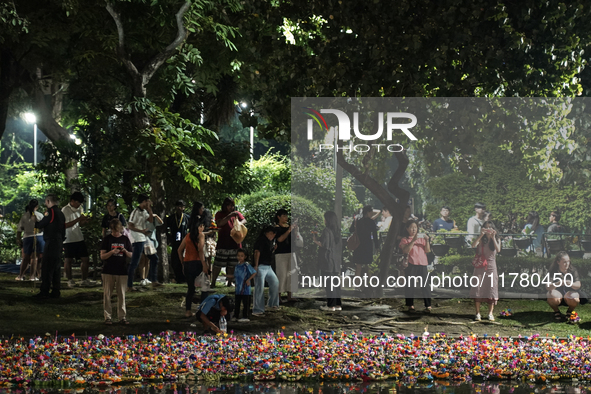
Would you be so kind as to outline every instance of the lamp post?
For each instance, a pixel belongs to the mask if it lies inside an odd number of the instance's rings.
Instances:
[[[27,123],[31,124],[31,122],[34,126],[34,166],[38,165],[37,164],[37,131],[36,116],[32,113],[25,113],[25,118]]]

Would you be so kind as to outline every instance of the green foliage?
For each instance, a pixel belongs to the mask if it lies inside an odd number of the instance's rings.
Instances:
[[[317,247],[312,241],[310,233],[323,223],[323,213],[314,203],[302,197],[286,195],[281,195],[263,199],[251,205],[241,207],[241,211],[244,215],[247,221],[248,234],[245,242],[250,251],[256,240],[266,226],[275,224],[274,217],[277,210],[285,208],[288,212],[291,220],[297,218],[300,228],[300,232],[304,239],[304,247],[299,253],[298,257],[304,271],[313,270],[316,265],[316,259]]]
[[[271,149],[257,160],[251,161],[250,168],[252,176],[257,183],[255,190],[273,191],[277,194],[282,194],[290,192],[291,186],[290,159],[277,153],[272,153]]]
[[[305,166],[292,161],[292,179],[291,181],[293,193],[315,202],[318,207],[324,211],[333,211],[334,209],[336,176],[334,170],[329,168],[321,168],[312,164]],[[352,184],[349,179],[343,178],[343,201],[342,205],[344,213],[354,213],[360,206],[359,202],[352,188]]]
[[[518,233],[523,229],[528,212],[533,210],[539,212],[542,226],[547,227],[550,212],[557,209],[562,212],[561,224],[566,225],[570,230],[579,232],[591,224],[591,200],[588,191],[591,184],[587,182],[573,185],[564,185],[548,182],[539,183],[528,178],[526,171],[512,155],[495,149],[487,156],[486,161],[477,178],[458,173],[452,173],[438,177],[431,178],[426,182],[432,197],[426,207],[427,218],[432,221],[439,217],[440,206],[447,205],[451,207],[451,218],[455,220],[459,229],[465,230],[468,219],[474,215],[474,202],[485,202],[498,229],[503,233]]]

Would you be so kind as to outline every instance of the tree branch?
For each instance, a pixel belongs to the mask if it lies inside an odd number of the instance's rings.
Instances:
[[[123,25],[120,14],[114,9],[111,3],[107,2],[106,8],[112,17],[116,25],[118,34],[119,41],[117,47],[120,60],[122,61],[129,73],[133,76],[139,76],[140,74],[135,65],[128,58],[125,49],[125,35]]]
[[[177,48],[185,41],[189,34],[189,32],[185,29],[183,21],[184,15],[191,6],[191,1],[186,0],[175,16],[177,25],[177,35],[173,42],[166,47],[164,51],[158,54],[150,60],[141,73],[145,84],[147,84],[157,70],[167,59],[171,57]]]

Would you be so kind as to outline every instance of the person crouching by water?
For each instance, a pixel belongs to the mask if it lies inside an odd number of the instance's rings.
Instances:
[[[218,333],[222,333],[219,327],[219,322],[221,317],[226,315],[230,316],[234,308],[232,300],[225,295],[221,294],[215,294],[207,297],[200,305],[196,313],[197,320],[201,321],[205,330],[204,334]]]
[[[126,258],[132,258],[132,246],[128,237],[123,234],[123,226],[119,218],[111,219],[109,224],[111,232],[103,240],[100,252],[100,257],[103,261],[102,280],[104,296],[103,299],[105,324],[112,325],[112,315],[111,296],[113,288],[116,286],[117,296],[117,311],[119,322],[123,324],[129,324],[126,318],[126,310],[125,295],[127,288],[128,271],[126,265]]]
[[[555,320],[571,322],[570,318],[576,307],[580,304],[585,305],[588,301],[587,296],[581,289],[581,283],[579,274],[577,270],[571,263],[569,255],[566,251],[560,251],[556,256],[549,270],[550,281],[554,282],[547,286],[547,301],[554,312]],[[566,316],[561,314],[558,306],[568,306]]]

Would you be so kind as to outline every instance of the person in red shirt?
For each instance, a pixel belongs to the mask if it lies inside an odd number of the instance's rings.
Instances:
[[[238,249],[242,248],[242,244],[237,244],[232,238],[230,234],[234,224],[234,220],[238,220],[243,224],[247,223],[244,217],[240,212],[235,211],[235,204],[233,199],[228,197],[223,202],[221,211],[218,211],[215,216],[215,220],[216,224],[219,229],[218,236],[218,240],[216,250],[216,254],[212,271],[211,287],[215,287],[216,281],[222,268],[225,267],[229,286],[234,273],[234,269],[238,263],[236,255]]]
[[[421,293],[424,300],[425,308],[425,312],[429,313],[431,310],[431,294],[429,286],[422,286],[422,284],[414,280],[408,278],[421,276],[423,282],[427,279],[428,273],[427,269],[428,261],[426,254],[430,252],[430,247],[428,235],[418,233],[418,226],[417,222],[412,220],[407,222],[405,228],[407,236],[401,239],[399,246],[404,254],[408,254],[408,266],[405,270],[405,275],[407,278],[407,286],[405,290],[406,304],[409,312],[415,312],[413,295],[415,291]]]

